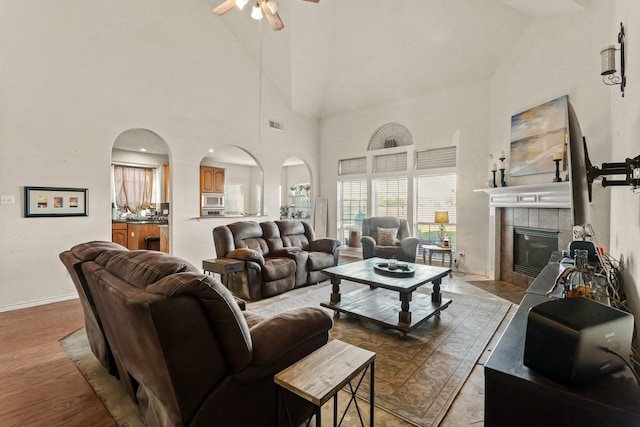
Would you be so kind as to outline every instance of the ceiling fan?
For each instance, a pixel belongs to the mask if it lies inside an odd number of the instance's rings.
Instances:
[[[277,12],[278,4],[277,0],[257,0],[253,7],[251,15],[253,19],[260,20],[264,16],[266,16],[274,31],[279,31],[285,27]],[[235,6],[241,9],[247,4],[249,0],[226,0],[221,4],[212,10],[215,15],[221,15],[227,12]],[[309,2],[318,3],[320,0],[303,0]]]

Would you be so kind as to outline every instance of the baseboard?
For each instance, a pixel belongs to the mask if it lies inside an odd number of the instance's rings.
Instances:
[[[22,309],[26,308],[58,302],[79,298],[77,294],[70,294],[63,296],[49,298],[11,305],[0,307],[0,312],[4,312]]]

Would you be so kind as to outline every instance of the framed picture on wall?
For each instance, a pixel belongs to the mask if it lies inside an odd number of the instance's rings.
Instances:
[[[79,216],[88,216],[87,203],[88,189],[72,188],[36,187],[25,186],[25,217],[56,217]]]
[[[512,116],[511,127],[510,176],[521,176],[555,172],[555,165],[554,158],[562,158],[561,170],[565,171],[566,159],[566,143],[568,139],[568,97],[566,95]]]

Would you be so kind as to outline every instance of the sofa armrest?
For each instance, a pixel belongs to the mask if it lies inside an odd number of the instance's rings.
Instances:
[[[340,246],[340,242],[338,240],[329,238],[321,238],[316,240],[309,243],[308,251],[317,252],[324,252],[333,254],[338,247]]]
[[[246,261],[252,261],[264,266],[264,258],[262,254],[258,251],[253,249],[244,248],[240,248],[232,251],[226,254],[224,258],[231,258]]]
[[[251,382],[267,376],[272,376],[326,343],[328,339],[328,332],[334,323],[331,317],[326,311],[318,307],[301,307],[282,312],[264,319],[250,328],[252,344],[252,362],[247,368],[234,374],[235,378],[242,382]]]
[[[419,242],[419,239],[414,237],[408,237],[401,240],[400,245],[405,251],[407,253],[411,253],[415,254],[416,249]]]
[[[376,245],[376,242],[374,238],[370,236],[362,236],[361,239],[361,243],[362,249],[363,259],[367,259],[373,257],[373,252]]]

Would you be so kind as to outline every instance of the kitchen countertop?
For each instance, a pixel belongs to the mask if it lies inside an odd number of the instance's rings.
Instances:
[[[168,224],[168,220],[166,219],[120,219],[116,220],[112,220],[113,223],[122,223],[143,224]]]

